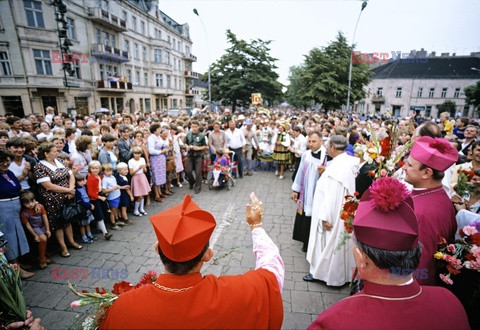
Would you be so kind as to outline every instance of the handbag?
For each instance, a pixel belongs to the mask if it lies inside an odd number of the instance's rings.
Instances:
[[[75,197],[70,199],[65,199],[64,203],[65,203],[62,208],[61,216],[62,220],[66,222],[71,223],[78,220],[82,215],[83,211],[80,205],[76,203]]]
[[[176,169],[175,161],[174,161],[173,157],[169,157],[167,158],[166,167],[166,171],[172,171]]]

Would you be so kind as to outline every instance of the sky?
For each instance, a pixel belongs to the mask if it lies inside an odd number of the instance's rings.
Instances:
[[[159,0],[159,8],[180,24],[188,23],[193,44],[192,52],[198,59],[193,68],[195,72],[203,73],[207,71],[209,63],[217,61],[229,46],[226,39],[226,30],[230,29],[237,37],[248,41],[253,39],[272,40],[270,54],[277,59],[279,81],[288,86],[289,67],[302,64],[305,55],[313,48],[326,46],[335,39],[338,32],[342,31],[351,44],[362,1],[356,0],[222,0]],[[444,52],[467,55],[473,52],[480,52],[480,0],[369,0],[367,6],[362,12],[355,37],[356,50],[367,53],[374,52],[397,52],[408,53],[414,49],[419,50],[423,47],[428,53],[435,51],[437,55]],[[198,11],[201,19],[192,12],[195,7]]]

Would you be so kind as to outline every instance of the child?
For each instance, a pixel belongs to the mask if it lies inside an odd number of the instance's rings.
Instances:
[[[227,175],[229,175],[227,173],[231,164],[229,157],[224,153],[223,149],[220,148],[216,150],[216,152],[217,156],[212,167],[213,171],[213,180],[214,178],[213,186],[219,186],[223,184]]]
[[[121,230],[124,225],[123,223],[117,222],[118,216],[118,208],[120,201],[120,188],[117,183],[116,179],[113,175],[113,165],[110,163],[106,163],[102,165],[103,173],[103,177],[101,181],[102,192],[105,194],[111,211],[110,216],[111,229],[116,230]]]
[[[147,166],[145,160],[142,156],[142,149],[139,147],[133,147],[132,150],[133,158],[129,160],[128,165],[130,172],[131,177],[132,175],[131,184],[132,188],[133,196],[135,196],[134,215],[138,216],[147,215],[144,209],[144,196],[149,194],[151,189],[145,174]]]
[[[53,263],[53,260],[46,258],[46,254],[47,240],[51,235],[49,224],[44,206],[38,203],[39,210],[38,214],[35,210],[35,206],[37,203],[35,199],[35,195],[29,191],[24,191],[19,198],[22,205],[20,216],[22,222],[38,244],[38,254],[39,268],[43,269],[47,268],[47,264]]]
[[[126,226],[134,223],[128,219],[127,208],[130,204],[130,202],[134,200],[134,196],[132,194],[128,180],[127,176],[128,174],[128,166],[125,162],[121,162],[117,164],[117,168],[118,172],[116,176],[116,179],[121,191],[119,209],[120,207],[121,220]]]
[[[113,235],[107,231],[104,223],[105,215],[103,211],[102,204],[106,199],[104,196],[100,196],[98,192],[101,192],[101,178],[99,174],[101,166],[100,162],[96,161],[91,161],[88,166],[89,176],[88,174],[86,186],[87,192],[91,203],[94,207],[92,214],[93,213],[96,221],[98,229],[101,230],[106,240],[109,240]]]
[[[91,232],[89,224],[95,218],[90,210],[94,210],[94,205],[90,203],[90,199],[87,193],[85,185],[86,184],[86,180],[82,174],[78,173],[73,177],[75,177],[76,187],[75,197],[77,202],[83,207],[84,211],[84,215],[81,220],[79,220],[80,231],[81,235],[81,239],[83,243],[91,244],[94,240],[98,240]]]

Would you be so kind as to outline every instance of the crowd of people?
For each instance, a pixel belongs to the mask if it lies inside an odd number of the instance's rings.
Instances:
[[[84,244],[94,244],[100,232],[104,240],[110,240],[113,231],[124,230],[135,222],[134,217],[146,216],[150,203],[160,203],[186,184],[196,194],[201,193],[202,186],[210,180],[218,180],[208,173],[232,165],[232,181],[252,176],[255,169],[267,166],[275,171],[272,180],[284,180],[290,170],[292,182],[292,200],[298,204],[292,238],[303,243],[302,247],[311,270],[303,279],[307,281],[322,281],[331,286],[341,286],[352,280],[352,269],[386,271],[391,267],[406,266],[391,260],[414,258],[408,264],[410,271],[402,275],[405,282],[386,282],[382,285],[409,285],[399,297],[418,294],[420,285],[438,285],[433,255],[436,250],[438,236],[452,240],[457,233],[456,210],[470,209],[475,214],[480,208],[480,192],[468,201],[455,194],[458,168],[472,169],[480,178],[480,159],[479,122],[463,117],[451,119],[448,113],[441,114],[439,124],[414,116],[401,120],[379,117],[298,111],[287,108],[257,110],[237,115],[226,108],[218,112],[203,111],[191,117],[187,115],[173,117],[160,112],[70,117],[65,113],[55,114],[55,109],[48,107],[45,114],[32,114],[23,119],[10,115],[0,117],[0,236],[8,242],[5,256],[10,263],[20,261],[22,279],[34,276],[23,256],[35,250],[38,268],[43,269],[53,262],[48,246],[58,246],[61,257],[69,258],[71,249],[82,249]],[[397,166],[394,176],[412,190],[411,196],[398,201],[406,209],[398,212],[405,223],[402,228],[388,229],[389,224],[376,225],[362,218],[355,225],[355,239],[344,240],[344,225],[340,216],[346,195],[363,194],[371,198],[370,187],[374,182],[375,163],[367,162],[358,146],[373,140],[394,142],[398,147],[413,142],[413,147],[404,157],[404,166]],[[415,306],[420,306],[426,300],[445,298],[455,306],[460,329],[466,324],[457,302],[443,291],[424,291],[428,294]],[[83,208],[82,216],[73,222],[61,216],[64,205],[76,202]],[[169,248],[160,229],[155,229],[159,238],[162,261],[184,262],[163,250]],[[332,326],[341,319],[329,313],[314,322],[313,327]],[[277,261],[269,286],[277,281],[281,291],[284,276]],[[427,269],[427,276],[412,283],[412,272],[418,267]],[[199,249],[196,263],[210,260],[208,249]],[[382,289],[366,285],[371,295],[382,295]],[[267,320],[261,325],[276,328],[282,324]],[[251,223],[252,230],[261,226],[261,219]],[[380,222],[389,217],[384,213],[376,215]],[[108,322],[116,327],[121,324],[111,318]],[[396,213],[397,206],[388,209],[387,213]],[[119,302],[115,313],[122,314]],[[260,207],[256,198],[252,197],[252,203]],[[200,243],[208,247],[208,238]]]

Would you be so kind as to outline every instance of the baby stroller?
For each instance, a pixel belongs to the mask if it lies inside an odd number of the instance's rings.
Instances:
[[[232,176],[234,165],[230,158],[228,154],[224,154],[223,150],[217,150],[217,156],[214,162],[210,167],[210,170],[208,176],[208,183],[209,189],[226,187],[228,190],[236,184]]]

